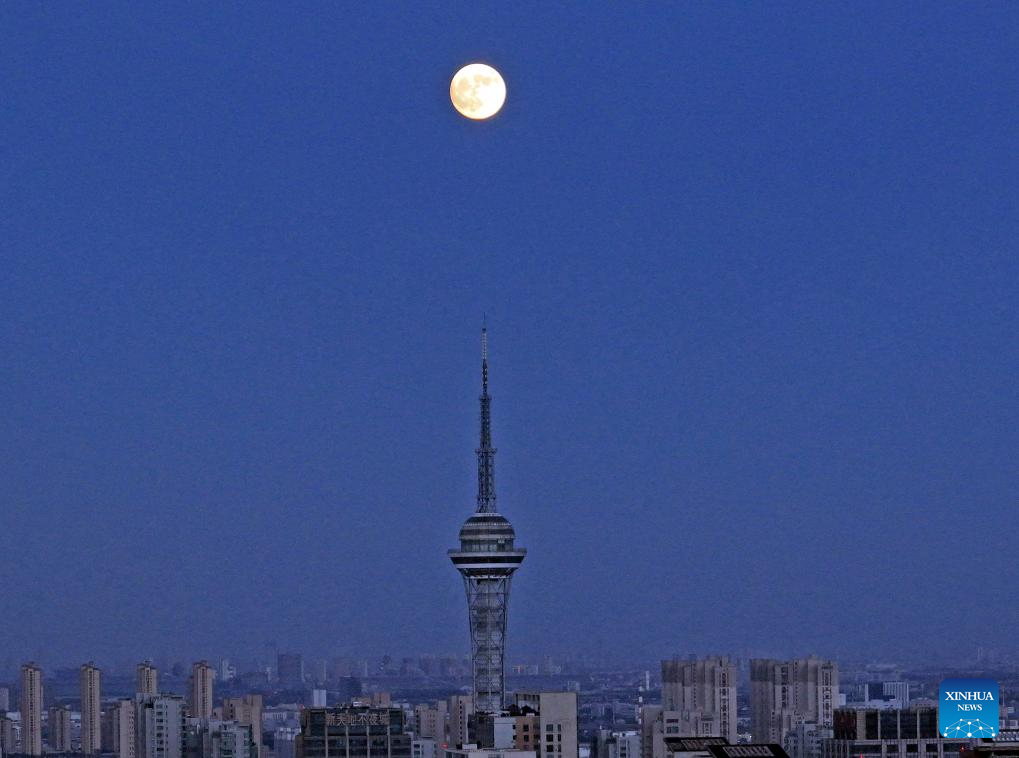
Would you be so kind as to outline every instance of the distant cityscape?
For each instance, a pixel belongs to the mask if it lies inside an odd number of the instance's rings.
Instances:
[[[245,669],[228,659],[215,662],[142,662],[129,672],[121,666],[101,669],[93,663],[47,671],[32,662],[0,672],[0,756],[85,754],[125,758],[348,758],[495,758],[708,758],[712,740],[729,745],[765,745],[796,758],[825,758],[974,755],[1019,747],[1016,706],[1019,695],[1019,665],[984,659],[956,669],[908,667],[886,663],[844,665],[814,656],[795,660],[749,659],[731,656],[677,658],[662,661],[659,668],[641,670],[554,659],[512,666],[507,677],[509,696],[497,713],[475,709],[470,659],[432,655],[371,659],[344,657],[306,659],[299,653],[279,652],[271,662]],[[974,738],[945,739],[937,734],[937,696],[941,678],[964,675],[992,676],[1001,683],[1000,712],[994,716],[1000,732],[993,740]]]
[[[310,657],[269,644],[259,660],[148,661],[48,669],[35,662],[0,667],[0,757],[84,755],[117,758],[854,758],[962,758],[1019,755],[1019,662],[985,650],[958,666],[838,661],[813,655],[790,659],[729,655],[673,657],[651,666],[599,662],[580,655],[508,664],[506,650],[511,579],[526,558],[508,519],[497,509],[487,334],[482,332],[477,504],[448,555],[465,585],[470,646],[468,655],[365,656]],[[1002,692],[994,713],[982,713],[980,729],[947,737],[938,733],[937,703],[939,682],[951,674],[997,678]],[[624,650],[619,658],[643,658],[641,651]]]

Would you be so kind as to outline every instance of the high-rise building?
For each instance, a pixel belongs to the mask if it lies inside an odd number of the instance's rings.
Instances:
[[[448,742],[449,746],[456,748],[470,742],[469,735],[469,727],[470,719],[474,714],[473,697],[469,695],[455,695],[448,698],[447,702],[448,722]]]
[[[578,697],[576,692],[537,692],[517,691],[516,702],[518,708],[529,708],[539,713],[539,741],[535,748],[539,758],[579,758],[578,713]]]
[[[102,711],[101,718],[101,744],[103,753],[115,753],[119,752],[119,736],[117,732],[119,720],[119,709],[113,704],[107,703]]]
[[[300,653],[279,653],[277,656],[277,671],[279,683],[281,687],[297,688],[302,687],[305,679],[303,657]]]
[[[43,754],[42,731],[42,706],[43,700],[42,677],[42,670],[32,661],[21,666],[20,718],[21,730],[21,754],[38,756]]]
[[[301,733],[296,746],[296,758],[328,758],[332,756],[342,756],[346,758],[368,758],[384,756],[388,758],[411,758],[411,736],[405,732],[403,710],[396,708],[375,708],[363,706],[343,706],[332,708],[305,708],[300,713]]]
[[[136,719],[135,723],[136,741],[136,758],[184,758],[185,741],[186,705],[182,697],[170,695],[161,695],[151,696],[137,695],[136,700]]]
[[[136,727],[137,714],[136,703],[135,699],[121,699],[110,709],[112,718],[112,744],[107,747],[107,751],[115,753],[120,758],[136,758],[137,744],[138,739]]]
[[[81,666],[80,671],[81,723],[81,752],[87,755],[98,755],[101,751],[101,722],[100,671],[92,661]]]
[[[696,660],[684,660],[678,659],[662,661],[662,705],[665,736],[698,737],[718,736],[726,738],[732,745],[737,743],[737,667],[726,657],[713,657]]]
[[[414,732],[416,737],[437,740],[442,743],[446,738],[447,701],[438,701],[430,705],[424,703],[414,707]]]
[[[494,477],[494,462],[495,450],[492,446],[491,425],[491,400],[488,389],[487,330],[482,329],[482,390],[480,398],[480,443],[477,449],[478,483],[476,512],[466,520],[459,533],[460,547],[449,550],[448,555],[463,578],[466,593],[470,628],[474,706],[477,712],[500,713],[505,701],[505,650],[508,603],[512,576],[524,559],[526,550],[514,546],[515,532],[509,521],[497,511]]]
[[[10,710],[10,690],[6,687],[0,687],[0,712],[6,712]]]
[[[136,693],[146,695],[154,695],[158,694],[158,670],[151,660],[137,664],[137,674]]]
[[[203,660],[193,663],[190,681],[190,698],[189,703],[190,715],[195,718],[211,719],[213,708],[213,691],[214,669],[207,661]]]
[[[822,728],[832,728],[834,707],[838,704],[839,682],[837,663],[812,656],[808,658],[788,661],[761,659],[751,660],[751,732],[755,742],[783,744],[786,734],[800,721],[815,723]]]
[[[14,726],[14,720],[8,717],[4,713],[0,713],[0,758],[16,753],[17,749]]]
[[[51,749],[56,752],[71,752],[71,712],[66,706],[55,706],[48,709],[47,716],[47,723],[48,743]]]
[[[224,699],[222,709],[222,716],[224,720],[231,720],[243,725],[251,726],[252,731],[252,739],[256,749],[256,758],[261,753],[262,730],[263,698],[261,694],[249,694],[242,697],[228,698]]]
[[[448,715],[447,726],[447,742],[449,747],[459,747],[470,742],[470,725],[475,713],[472,695],[454,695],[447,698],[447,711]]]

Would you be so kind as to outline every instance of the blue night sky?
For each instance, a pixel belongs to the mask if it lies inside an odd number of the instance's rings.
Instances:
[[[267,639],[309,655],[468,652],[463,586],[445,554],[473,505],[481,314],[489,323],[498,501],[530,553],[513,584],[510,660],[574,651],[634,660],[691,652],[971,656],[977,645],[1005,647],[1015,627],[1019,334],[1019,6],[1008,3],[797,3],[551,4],[15,3],[0,6],[0,593],[4,656],[53,664],[159,656],[256,656]],[[455,69],[475,59],[495,64],[508,81],[508,104],[492,122],[468,122],[450,108],[447,85]],[[972,623],[991,606],[997,623]]]

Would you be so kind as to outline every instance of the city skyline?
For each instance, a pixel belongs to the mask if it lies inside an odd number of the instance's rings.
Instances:
[[[275,675],[240,673],[223,660],[219,682],[206,660],[166,670],[143,661],[129,675],[112,675],[91,662],[47,676],[33,663],[22,664],[18,710],[11,712],[11,688],[0,679],[0,755],[103,755],[109,758],[324,758],[337,754],[365,758],[382,753],[397,758],[497,758],[578,758],[688,758],[708,745],[736,748],[713,752],[714,758],[751,754],[776,758],[847,758],[854,755],[917,755],[921,758],[956,758],[961,754],[996,755],[1019,748],[1019,724],[1015,702],[1019,665],[1015,660],[999,669],[1001,684],[993,680],[995,706],[979,720],[980,730],[940,735],[937,698],[945,686],[944,671],[874,663],[841,668],[837,662],[820,658],[734,660],[723,657],[661,659],[660,671],[549,669],[517,680],[510,698],[493,712],[474,707],[470,663],[452,680],[446,672],[427,684],[416,675],[348,678],[350,661],[338,661],[328,670],[315,660],[309,669],[298,654],[279,652]],[[370,748],[355,729],[379,726]]]
[[[508,661],[581,652],[599,659],[653,660],[679,653],[955,661],[981,647],[1013,655],[1009,536],[1019,490],[1018,309],[1019,98],[1015,96],[1019,11],[1008,5],[721,6],[695,2],[628,11],[605,1],[570,7],[281,6],[267,3],[169,8],[114,2],[65,9],[14,3],[0,7],[0,353],[0,566],[5,658],[76,667],[89,660],[259,658],[268,642],[314,655],[466,651],[462,592],[445,555],[474,495],[476,329],[487,312],[499,378],[500,488],[528,558],[515,584]],[[468,122],[449,103],[450,77],[475,60],[489,61],[505,76],[506,102],[490,121]],[[983,559],[974,561],[951,525],[975,513]],[[993,608],[999,624],[966,624]]]

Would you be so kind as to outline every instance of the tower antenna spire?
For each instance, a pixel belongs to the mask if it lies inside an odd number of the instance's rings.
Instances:
[[[491,430],[491,398],[488,391],[488,346],[487,323],[482,328],[481,342],[482,358],[482,392],[480,398],[480,442],[476,451],[478,466],[477,513],[497,513],[494,479],[494,457],[496,450],[492,447]]]

